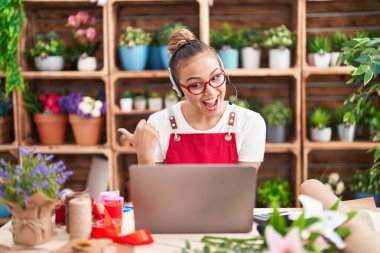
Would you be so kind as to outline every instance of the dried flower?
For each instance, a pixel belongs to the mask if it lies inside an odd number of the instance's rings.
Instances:
[[[65,183],[69,176],[73,174],[72,170],[67,172],[66,167],[62,161],[54,162],[52,160],[53,156],[43,155],[34,153],[35,148],[30,150],[26,148],[21,147],[19,148],[20,158],[20,165],[13,165],[4,161],[2,158],[0,161],[0,197],[3,202],[12,202],[24,208],[30,196],[37,192],[41,192],[52,199],[58,199],[61,186]]]

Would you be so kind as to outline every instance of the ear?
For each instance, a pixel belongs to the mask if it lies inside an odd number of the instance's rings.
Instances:
[[[176,93],[178,97],[183,97],[184,95],[182,91],[178,85],[177,85],[171,72],[171,71],[169,66],[168,71],[170,80],[172,84],[172,88]]]

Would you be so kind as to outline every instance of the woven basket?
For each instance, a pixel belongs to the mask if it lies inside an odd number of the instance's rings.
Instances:
[[[0,144],[9,143],[11,140],[11,120],[10,116],[0,116]]]

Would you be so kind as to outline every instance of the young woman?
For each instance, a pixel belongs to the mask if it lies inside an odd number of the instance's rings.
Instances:
[[[177,92],[178,96],[184,96],[185,100],[180,102],[173,106],[151,115],[147,121],[140,120],[133,135],[125,129],[118,129],[119,132],[127,136],[136,149],[139,164],[172,163],[232,163],[251,164],[259,168],[264,156],[266,128],[263,118],[257,113],[235,105],[225,100],[226,86],[229,82],[229,78],[225,72],[221,61],[213,48],[201,41],[197,40],[189,30],[182,29],[173,33],[170,37],[168,47],[172,55],[169,65],[169,75],[173,85],[173,89]]]

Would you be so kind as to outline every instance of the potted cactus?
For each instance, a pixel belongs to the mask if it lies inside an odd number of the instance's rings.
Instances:
[[[134,100],[134,106],[135,110],[145,110],[147,105],[146,97],[140,94],[136,94],[138,95],[135,95]]]
[[[172,90],[170,90],[165,94],[165,98],[164,102],[165,108],[168,108],[174,105],[178,102],[178,98],[174,90],[170,89]]]
[[[312,63],[317,67],[328,67],[330,63],[331,53],[330,55],[331,49],[331,44],[328,38],[324,37],[320,35],[311,35],[310,37],[309,35],[307,42],[307,46],[308,52],[312,54]]]
[[[264,35],[263,46],[264,47],[269,49],[269,67],[276,69],[285,69],[290,67],[291,63],[290,50],[294,45],[295,40],[294,37],[294,33],[287,29],[285,25],[280,26],[271,28],[271,29],[264,31]]]
[[[169,38],[171,34],[175,31],[184,28],[188,28],[182,23],[166,23],[157,33],[157,38],[158,44],[160,47],[160,53],[162,66],[166,69],[168,68],[169,64],[170,54],[167,47]]]
[[[334,32],[330,34],[331,47],[332,47],[331,55],[330,66],[338,66],[342,64],[341,60],[338,61],[339,55],[342,49],[344,44],[347,40],[347,37],[345,33],[341,32]]]
[[[149,48],[148,46],[151,41],[151,37],[149,33],[145,32],[142,28],[135,28],[128,26],[121,35],[119,41],[119,56],[123,70],[127,70],[136,71],[140,71],[145,69],[148,61],[148,53]]]
[[[157,111],[162,109],[162,98],[160,94],[156,92],[152,92],[149,94],[148,101],[148,109],[153,111]]]
[[[35,66],[37,70],[42,71],[59,71],[63,69],[64,65],[64,58],[65,48],[63,40],[58,40],[58,36],[57,33],[52,31],[45,35],[39,34],[34,37],[35,43],[33,47],[29,50],[29,54],[33,57]]]
[[[355,132],[356,122],[354,119],[351,123],[349,119],[347,119],[346,112],[348,112],[348,110],[343,106],[338,106],[335,111],[335,115],[337,123],[337,131],[339,140],[347,142],[353,142],[355,136]]]
[[[132,111],[133,103],[133,93],[129,91],[125,91],[122,95],[120,99],[120,103],[121,109],[123,112],[128,112]]]
[[[282,103],[278,101],[264,106],[261,111],[261,113],[266,122],[267,126],[266,138],[268,142],[280,143],[285,142],[286,136],[286,125],[290,123],[292,116],[292,112],[290,108]]]
[[[223,27],[221,30],[213,29],[211,31],[211,42],[212,46],[216,49],[222,61],[223,65],[225,69],[233,69],[239,67],[239,50],[238,50],[240,43],[240,33],[232,30],[230,24],[224,22]]]
[[[311,127],[311,139],[314,141],[323,142],[327,142],[331,140],[332,130],[330,126],[332,122],[332,114],[330,110],[319,106],[319,107],[316,108],[312,110],[309,116],[309,120]]]
[[[242,29],[238,31],[241,35],[241,58],[242,68],[260,68],[261,49],[260,49],[263,37],[261,31],[253,29]]]

